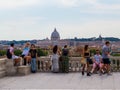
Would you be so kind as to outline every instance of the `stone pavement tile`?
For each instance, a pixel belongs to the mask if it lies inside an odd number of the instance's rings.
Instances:
[[[102,85],[101,88],[104,89],[115,89],[114,82],[113,83],[114,79],[114,75],[109,76],[105,74],[104,76],[103,74],[102,78],[101,76],[102,82],[101,81]]]
[[[119,90],[120,90],[120,73],[115,73],[114,76],[114,84],[116,89]]]
[[[0,89],[2,87],[15,81],[17,79],[14,77],[3,77],[5,78],[1,78],[0,81]]]
[[[101,89],[101,78],[98,74],[94,74],[90,77],[87,77],[88,79],[86,87],[89,89]]]

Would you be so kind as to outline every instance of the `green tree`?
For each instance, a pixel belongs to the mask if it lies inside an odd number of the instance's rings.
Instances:
[[[4,50],[0,50],[0,56],[2,56],[6,55],[6,52],[8,51]]]
[[[22,51],[20,50],[15,50],[14,53],[15,55],[20,56],[22,53]]]
[[[37,50],[38,56],[38,57],[43,56],[47,56],[48,55],[48,51],[40,49],[39,47]]]

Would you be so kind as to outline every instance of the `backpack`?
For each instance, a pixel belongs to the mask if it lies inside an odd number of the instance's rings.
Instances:
[[[10,49],[7,49],[7,51],[6,55],[8,59],[11,59],[12,58],[12,54],[10,53]]]

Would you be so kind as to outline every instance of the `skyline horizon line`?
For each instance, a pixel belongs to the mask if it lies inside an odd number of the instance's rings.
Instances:
[[[45,38],[40,38],[42,39],[38,38],[40,39],[36,38],[26,39],[0,39],[0,41],[15,41],[13,40],[17,41],[21,41],[24,40],[22,41],[31,40],[43,40],[47,39],[51,40],[52,39],[47,37]],[[95,38],[99,38],[99,35],[98,37],[92,36],[94,37],[79,37],[67,38],[60,38],[60,40],[71,39],[76,39],[74,38],[81,39],[86,39]],[[120,37],[110,36],[105,36],[103,37],[102,35],[102,38],[116,38],[120,39]]]

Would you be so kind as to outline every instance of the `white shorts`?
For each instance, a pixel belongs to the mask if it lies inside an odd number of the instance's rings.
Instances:
[[[13,59],[18,59],[19,57],[15,55],[12,55],[12,59],[15,60]]]

